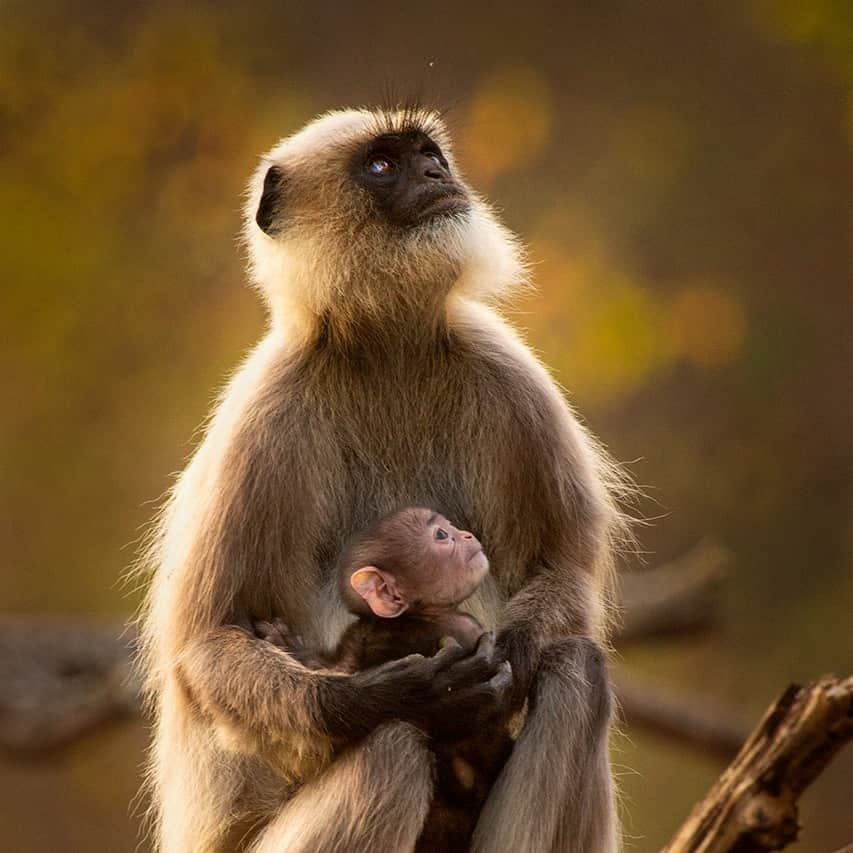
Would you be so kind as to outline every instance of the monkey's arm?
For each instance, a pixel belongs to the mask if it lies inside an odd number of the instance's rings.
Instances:
[[[511,664],[514,676],[513,705],[518,708],[526,697],[544,650],[574,635],[598,641],[605,633],[608,586],[613,560],[613,542],[622,534],[625,522],[612,497],[618,475],[577,421],[555,389],[545,386],[541,399],[542,421],[527,424],[528,432],[515,440],[529,451],[522,488],[531,490],[522,497],[536,509],[537,525],[531,532],[531,540],[536,543],[524,572],[525,581],[505,605],[497,648]]]
[[[267,739],[275,740],[285,736],[301,739],[323,734],[336,740],[348,741],[365,735],[386,719],[387,709],[381,701],[371,702],[366,694],[372,692],[359,690],[350,677],[323,670],[308,670],[289,653],[268,642],[258,639],[238,626],[224,626],[189,644],[179,662],[179,672],[193,698],[214,720],[219,719]]]
[[[558,546],[528,568],[526,582],[505,605],[496,649],[510,663],[513,673],[512,708],[519,708],[527,696],[545,650],[570,637],[585,637],[595,644],[604,630],[602,624],[605,605],[604,580],[599,574],[608,567],[599,565],[610,559],[605,545],[588,542],[582,550],[576,538],[564,535],[553,540]],[[571,532],[578,530],[573,518],[566,517],[564,530]],[[587,533],[590,539],[595,539],[596,527],[591,517]]]
[[[533,679],[538,669],[543,651],[560,638],[574,634],[588,636],[588,632],[583,627],[582,614],[577,614],[578,618],[568,618],[564,608],[554,604],[565,599],[567,582],[549,573],[534,576],[506,605],[503,620],[503,626],[498,636],[497,645],[498,654],[510,663],[513,675],[512,693],[507,708],[514,710],[520,708],[528,696]],[[541,621],[531,614],[540,613]]]
[[[483,693],[508,688],[508,673],[495,661],[493,637],[470,654],[456,644],[444,647],[433,657],[409,656],[351,675],[305,668],[286,652],[232,624],[213,630],[188,644],[177,663],[180,680],[203,712],[233,731],[235,727],[263,741],[311,739],[322,733],[339,745],[364,737],[380,724],[391,719],[407,720],[427,727],[431,718],[445,715],[444,705],[449,699],[480,705]]]

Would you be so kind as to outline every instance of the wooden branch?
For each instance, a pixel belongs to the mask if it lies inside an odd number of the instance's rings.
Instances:
[[[706,629],[715,625],[718,620],[722,589],[730,559],[730,553],[717,542],[707,539],[698,543],[694,548],[679,559],[650,570],[623,574],[620,579],[620,594],[623,619],[615,639],[620,644],[645,639]]]
[[[140,708],[139,686],[129,661],[135,633],[116,624],[60,623],[34,618],[0,619],[0,749],[21,755],[49,752],[110,723],[137,714]],[[644,682],[620,669],[616,676],[616,689],[627,721],[728,760],[744,740],[747,731],[731,713],[700,698],[681,695]]]
[[[790,687],[769,711],[707,797],[696,808],[663,853],[752,853],[783,848],[797,836],[797,799],[853,733],[853,677],[843,680],[826,677],[808,688]],[[34,619],[0,619],[0,748],[23,756],[53,750],[115,720],[138,714],[140,707],[138,685],[129,666],[131,631],[120,637],[115,625],[58,624]],[[617,692],[627,720],[720,756],[730,754],[742,738],[742,730],[735,717],[702,701],[660,690],[619,671],[616,676]]]
[[[0,747],[11,753],[30,754],[48,751],[64,745],[109,722],[137,713],[140,705],[138,685],[133,677],[130,664],[131,632],[122,635],[121,626],[64,623],[32,618],[5,618],[0,623]]]
[[[734,757],[745,741],[749,731],[748,726],[733,712],[710,699],[690,696],[640,680],[619,667],[614,674],[615,690],[622,715],[628,723],[688,745],[712,756],[728,761]]]
[[[730,766],[722,775],[704,800],[698,804],[663,853],[753,853],[782,849],[796,839],[799,829],[797,802],[800,796],[853,734],[853,676],[842,680],[827,676],[806,688],[791,685],[771,707]]]

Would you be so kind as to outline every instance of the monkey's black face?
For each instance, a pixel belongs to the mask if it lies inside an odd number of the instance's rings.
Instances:
[[[464,188],[456,182],[441,149],[422,131],[414,130],[399,134],[387,134],[376,137],[360,149],[352,162],[352,172],[355,183],[370,193],[382,214],[393,224],[405,228],[413,228],[436,217],[457,216],[465,214],[471,208]]]

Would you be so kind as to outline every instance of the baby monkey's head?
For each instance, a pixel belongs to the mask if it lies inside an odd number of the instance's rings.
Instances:
[[[426,508],[415,507],[404,509],[386,516],[347,547],[340,559],[339,574],[343,595],[349,609],[357,615],[393,618],[404,614],[428,616],[454,608],[473,593],[488,573],[489,563],[480,543],[470,532],[458,529],[442,515]]]

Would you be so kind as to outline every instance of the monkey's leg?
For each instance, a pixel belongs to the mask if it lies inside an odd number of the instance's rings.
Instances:
[[[619,848],[613,787],[608,752],[608,733],[612,710],[612,700],[603,651],[591,640],[577,636],[545,648],[531,691],[529,714],[511,756],[487,800],[474,833],[471,853],[498,853],[511,850],[515,853],[611,853]]]
[[[269,824],[254,847],[252,853],[385,853],[411,853],[429,808],[433,785],[433,760],[426,744],[426,736],[417,728],[407,723],[393,722],[378,727],[358,745],[349,749],[328,769],[301,789]]]

